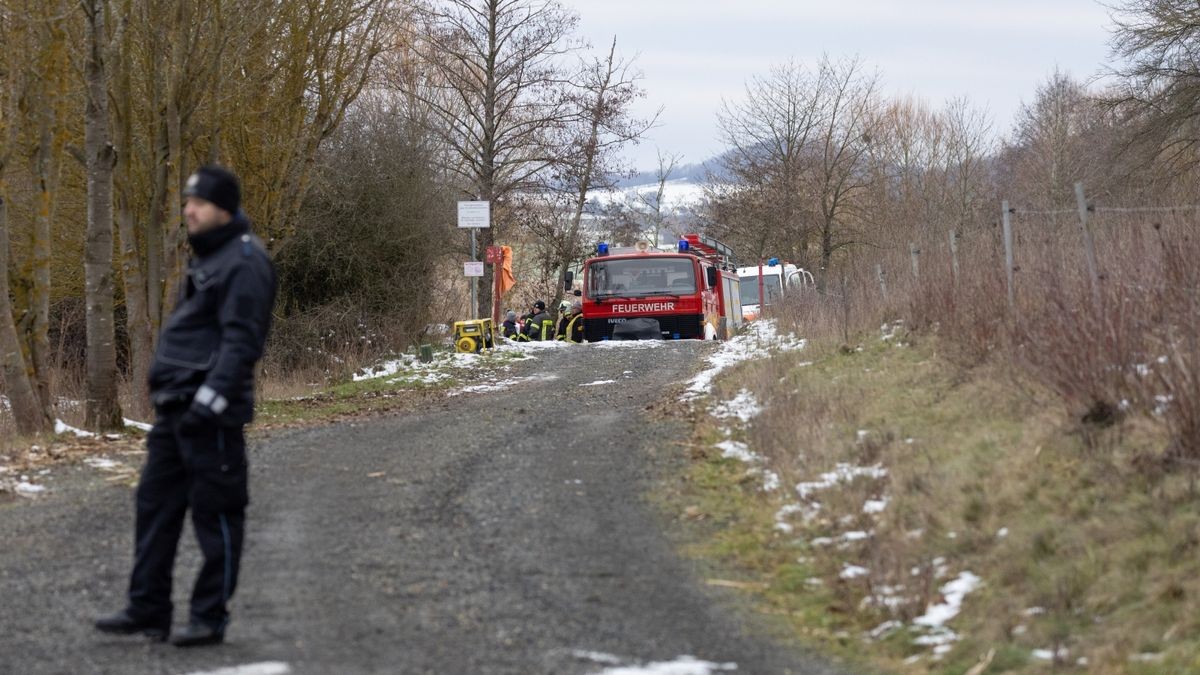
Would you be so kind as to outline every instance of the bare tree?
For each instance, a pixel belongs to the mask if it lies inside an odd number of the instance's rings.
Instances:
[[[1097,173],[1089,147],[1089,133],[1094,126],[1099,109],[1082,84],[1062,72],[1055,71],[1037,90],[1032,103],[1022,105],[1009,153],[1013,182],[1009,185],[1010,198],[1018,198],[1029,206],[1044,208],[1069,206],[1073,201],[1073,184],[1078,181],[1090,183]]]
[[[114,321],[113,272],[113,170],[115,163],[115,151],[110,141],[107,60],[110,41],[107,29],[108,0],[81,0],[86,24],[86,42],[85,77],[87,88],[85,147],[88,180],[87,201],[87,245],[85,251],[85,289],[87,340],[86,425],[89,429],[106,430],[123,428],[123,421],[118,399],[118,378]]]
[[[615,36],[606,55],[584,61],[570,97],[577,109],[575,123],[568,126],[565,145],[558,167],[556,186],[567,194],[571,213],[564,228],[547,233],[555,245],[557,256],[555,269],[564,270],[581,257],[584,247],[581,237],[581,226],[589,194],[594,189],[609,189],[615,186],[618,170],[616,151],[627,144],[637,141],[654,123],[658,115],[648,120],[632,118],[629,111],[631,103],[645,94],[638,85],[641,75],[632,67],[632,62],[619,58],[616,53],[617,42]],[[563,294],[561,283],[556,290],[553,306],[556,311]]]
[[[667,184],[670,180],[682,158],[679,154],[673,153],[663,154],[660,150],[657,154],[657,161],[655,177],[655,191],[652,196],[640,192],[635,195],[638,211],[644,214],[646,222],[644,229],[650,235],[655,247],[661,244],[661,233],[666,223],[667,213],[664,202]]]
[[[421,10],[409,39],[427,74],[417,94],[430,111],[430,131],[440,136],[448,150],[447,169],[464,180],[469,197],[493,202],[493,227],[480,233],[485,248],[504,235],[507,225],[503,200],[517,191],[537,184],[540,176],[560,159],[558,139],[569,122],[580,114],[563,89],[568,78],[561,68],[562,57],[578,47],[570,40],[577,22],[576,16],[555,0],[440,0]],[[489,293],[479,297],[479,315],[492,315]],[[487,269],[483,288],[491,288],[491,269]]]
[[[722,235],[756,259],[773,250],[802,261],[806,259],[812,230],[812,207],[803,204],[800,192],[801,177],[808,168],[814,142],[823,119],[822,98],[816,88],[820,79],[798,62],[790,61],[770,69],[767,76],[754,78],[747,83],[744,98],[735,102],[725,101],[718,115],[718,126],[728,149],[721,161],[730,181],[711,186],[712,195],[722,206],[723,218],[729,218],[734,210],[747,217],[745,223],[734,225]]]
[[[984,200],[989,196],[988,189],[991,184],[986,162],[994,153],[994,146],[990,138],[991,122],[981,110],[971,108],[967,99],[957,98],[948,103],[942,115],[945,127],[946,157],[946,176],[955,225],[964,229],[973,224],[978,224]]]
[[[51,280],[51,239],[58,204],[61,169],[66,135],[65,130],[71,93],[68,24],[70,0],[45,0],[28,9],[31,50],[33,58],[25,109],[33,131],[27,154],[30,175],[33,179],[35,199],[32,235],[30,318],[27,339],[34,380],[43,416],[49,424],[55,418],[50,387],[50,344],[49,339]]]
[[[4,14],[0,13],[0,111],[0,371],[18,431],[27,435],[46,430],[46,422],[41,405],[30,376],[31,367],[27,360],[15,325],[8,278],[10,242],[7,201],[9,189],[5,174],[17,149],[21,120],[17,102],[25,84],[19,81],[25,71],[17,62],[20,55],[14,48],[13,28]]]
[[[1129,152],[1132,144],[1145,145],[1154,151],[1151,157],[1160,159],[1179,174],[1200,164],[1200,60],[1197,45],[1200,40],[1200,6],[1189,0],[1127,0],[1114,16],[1116,27],[1113,40],[1114,53],[1126,61],[1116,72],[1122,82],[1108,98],[1108,103],[1123,111],[1126,121],[1137,129],[1124,149]]]
[[[870,187],[870,176],[864,166],[876,128],[879,80],[877,73],[865,73],[860,59],[834,61],[826,57],[820,64],[815,91],[820,103],[819,125],[814,141],[815,157],[814,166],[802,175],[803,190],[816,207],[820,257],[818,288],[823,291],[827,285],[832,257],[838,251],[859,242],[854,235],[853,226],[866,219],[855,199]]]

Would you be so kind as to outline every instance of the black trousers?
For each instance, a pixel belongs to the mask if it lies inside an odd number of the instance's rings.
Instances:
[[[228,621],[227,604],[236,587],[244,533],[244,511],[248,502],[246,453],[243,428],[214,426],[186,433],[179,428],[184,409],[161,411],[147,438],[148,457],[136,493],[136,540],[134,565],[130,581],[128,611],[135,616],[169,626],[173,608],[171,600],[173,567],[185,517],[190,507],[193,526],[204,561],[193,589],[190,605],[190,619],[223,629]]]

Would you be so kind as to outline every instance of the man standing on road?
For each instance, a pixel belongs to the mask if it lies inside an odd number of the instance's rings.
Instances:
[[[237,177],[223,168],[206,165],[189,178],[184,193],[187,199],[184,211],[192,257],[176,306],[161,332],[149,378],[150,394],[158,417],[147,438],[148,455],[136,493],[135,555],[125,610],[95,620],[96,629],[107,633],[142,634],[165,640],[172,620],[171,588],[175,554],[188,508],[204,561],[193,590],[187,627],[171,635],[171,643],[181,647],[221,643],[229,618],[227,604],[236,586],[244,529],[244,511],[248,502],[247,465],[243,429],[253,416],[254,366],[261,356],[270,325],[276,290],[275,272],[262,242],[251,234],[248,219],[240,208],[241,194]]]

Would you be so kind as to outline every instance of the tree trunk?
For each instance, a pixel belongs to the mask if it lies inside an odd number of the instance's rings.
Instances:
[[[51,285],[51,268],[50,264],[52,225],[58,182],[58,163],[55,154],[50,120],[55,106],[50,105],[51,110],[42,112],[39,124],[39,143],[32,162],[33,175],[37,186],[32,249],[32,286],[31,301],[33,317],[29,338],[29,353],[33,374],[33,379],[43,416],[47,423],[52,423],[55,418],[50,388],[50,375],[49,312]]]
[[[141,415],[150,411],[146,388],[153,347],[153,336],[148,306],[152,287],[155,294],[159,287],[149,285],[144,270],[132,205],[134,189],[132,170],[132,160],[127,151],[118,161],[116,177],[117,185],[117,218],[121,268],[126,311],[126,328],[128,336],[131,383],[134,394],[133,410]],[[127,102],[132,100],[132,76],[128,44],[122,44],[121,64],[116,78],[117,100]],[[117,126],[117,147],[126,149],[134,147],[132,109],[126,102]]]
[[[85,260],[86,354],[86,427],[98,431],[120,429],[123,425],[118,396],[118,373],[116,363],[113,286],[113,175],[115,153],[110,141],[105,48],[107,37],[105,25],[105,1],[88,0],[84,8],[87,21],[87,54],[85,68],[87,95],[85,132],[85,149],[88,190]]]
[[[19,434],[33,434],[47,430],[46,421],[29,376],[29,369],[25,361],[14,321],[7,274],[0,273],[0,366],[11,411]],[[4,198],[0,194],[0,272],[8,270],[9,240],[7,224],[7,207]]]

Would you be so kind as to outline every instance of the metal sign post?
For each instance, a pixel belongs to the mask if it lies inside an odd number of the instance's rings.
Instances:
[[[458,227],[471,229],[471,263],[477,263],[477,229],[490,227],[490,201],[458,201]],[[471,268],[464,267],[464,271],[471,279],[470,293],[471,317],[478,318],[478,305],[477,300],[478,288],[478,277],[482,275],[482,270],[479,275],[470,274],[477,269],[472,266]]]

